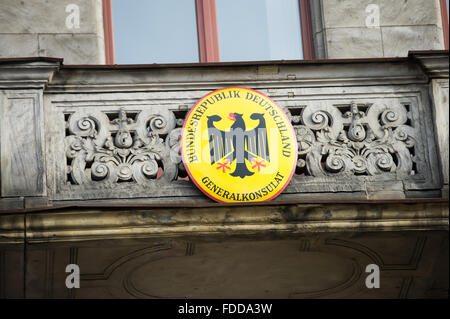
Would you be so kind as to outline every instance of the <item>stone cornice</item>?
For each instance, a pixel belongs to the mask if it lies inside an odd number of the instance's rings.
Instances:
[[[31,88],[43,89],[52,79],[55,72],[58,71],[61,65],[61,59],[51,58],[30,58],[28,59],[24,58],[20,59],[4,59],[0,60],[0,89],[33,89]]]
[[[427,75],[431,78],[449,78],[449,51],[410,51],[409,56],[418,61],[422,66]]]
[[[149,66],[150,65],[116,66],[77,66],[63,67],[54,78],[47,88],[46,93],[60,93],[152,91],[179,90],[183,91],[200,89],[209,90],[230,86],[243,86],[255,88],[289,88],[341,86],[380,85],[425,83],[429,80],[421,69],[421,65],[407,58],[397,58],[395,59],[373,59],[298,61],[272,61],[264,63],[229,63]]]
[[[76,65],[62,66],[62,59],[41,57],[31,58],[0,59],[0,88],[42,88],[48,85],[47,92],[98,92],[176,89],[213,89],[219,86],[247,85],[256,88],[269,86],[274,87],[314,87],[332,85],[370,85],[395,84],[422,83],[429,78],[448,78],[448,51],[410,51],[408,58],[341,59],[286,61],[243,62],[231,63],[163,64],[139,65]]]
[[[170,209],[165,208],[157,209],[122,208],[118,209],[69,209],[48,212],[0,216],[0,243],[22,243],[25,235],[28,243],[78,241],[121,238],[180,237],[197,237],[207,235],[222,236],[261,236],[298,235],[314,232],[348,232],[423,230],[448,230],[448,202],[439,203],[401,204],[386,205],[382,204],[327,204],[293,205],[252,207],[241,207]]]

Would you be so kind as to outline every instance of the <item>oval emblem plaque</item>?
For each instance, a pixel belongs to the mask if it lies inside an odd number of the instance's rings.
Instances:
[[[297,142],[291,123],[280,107],[272,100],[260,92],[247,88],[231,87],[214,91],[200,99],[189,112],[183,125],[181,148],[182,160],[191,179],[201,191],[211,198],[219,202],[251,202],[269,200],[275,198],[288,184],[295,170],[297,159]]]

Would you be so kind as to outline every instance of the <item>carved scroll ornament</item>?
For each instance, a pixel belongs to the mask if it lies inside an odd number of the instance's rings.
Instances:
[[[300,124],[294,126],[297,135],[298,149],[300,157],[297,164],[297,168],[305,168],[310,176],[327,176],[339,174],[356,175],[377,175],[389,172],[394,172],[400,176],[413,174],[413,157],[411,151],[415,144],[415,133],[413,127],[407,125],[408,113],[404,105],[399,104],[389,106],[379,103],[371,104],[365,112],[360,111],[358,104],[352,102],[349,112],[342,113],[336,106],[325,104],[312,104],[304,108],[301,116],[295,120]]]
[[[124,181],[132,181],[143,184],[160,176],[162,180],[170,181],[176,178],[180,159],[178,154],[180,129],[175,129],[176,121],[174,114],[166,110],[144,110],[139,112],[134,119],[128,117],[124,108],[117,112],[118,117],[112,120],[104,113],[99,111],[78,111],[71,114],[66,123],[68,134],[65,139],[66,155],[69,160],[68,171],[73,184],[106,183],[114,183]]]
[[[360,104],[353,102],[349,105],[337,105],[325,102],[313,102],[303,107],[300,115],[292,116],[288,107],[286,112],[293,122],[298,144],[298,155],[297,170],[314,177],[359,175],[374,176],[385,174],[394,174],[400,178],[415,174],[414,163],[418,159],[414,148],[416,144],[416,132],[411,123],[410,115],[406,106],[399,103],[390,105],[380,102],[369,104]],[[168,110],[151,108],[133,112],[123,110],[107,112],[79,110],[72,113],[67,117],[65,143],[68,162],[67,171],[70,184],[108,184],[120,182],[132,182],[144,184],[156,179],[169,182],[178,178],[180,172],[185,173],[179,152],[181,128],[184,119],[176,119],[174,113]]]

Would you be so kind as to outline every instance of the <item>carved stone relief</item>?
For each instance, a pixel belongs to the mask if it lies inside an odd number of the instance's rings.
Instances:
[[[354,175],[378,175],[393,171],[399,176],[414,175],[413,164],[416,159],[413,150],[416,138],[414,129],[408,124],[410,116],[406,105],[401,104],[387,105],[383,103],[365,104],[358,104],[352,101],[349,111],[342,112],[337,105],[320,103],[307,105],[302,111],[301,116],[294,117],[295,129],[298,143],[299,159],[297,165],[299,169],[305,168],[306,173],[311,176]]]
[[[290,194],[309,192],[313,193],[365,191],[365,182],[389,182],[400,190],[407,189],[419,190],[439,187],[437,173],[431,170],[431,166],[436,163],[434,144],[430,144],[432,129],[429,125],[430,118],[424,113],[428,105],[421,105],[420,95],[415,94],[407,97],[365,98],[317,99],[297,98],[291,99],[272,97],[285,111],[292,123],[297,137],[299,158],[293,180],[283,193]],[[53,116],[56,120],[63,119],[65,124],[59,128],[61,143],[50,143],[51,153],[55,153],[54,166],[56,181],[55,189],[56,199],[82,199],[185,196],[201,196],[188,178],[180,157],[180,143],[181,127],[189,107],[195,104],[197,97],[185,98],[182,111],[175,100],[171,105],[159,92],[157,100],[146,99],[141,105],[138,101],[113,101],[109,105],[99,100],[82,101],[79,108],[76,101],[59,105],[56,101]],[[63,156],[59,147],[62,143],[65,150]],[[380,184],[379,189],[385,189],[385,185]],[[58,170],[64,168],[62,175]]]
[[[69,115],[66,123],[67,133],[65,139],[66,155],[70,163],[67,172],[70,176],[70,183],[80,185],[84,184],[101,183],[108,185],[119,182],[133,181],[139,184],[144,184],[149,180],[156,178],[160,169],[162,173],[161,178],[170,181],[176,178],[180,159],[177,148],[179,144],[180,128],[175,129],[176,121],[174,114],[169,111],[162,112],[149,109],[139,112],[133,120],[122,107],[118,112],[109,115],[117,115],[117,118],[111,119],[107,113],[96,111],[88,112],[78,111]],[[162,136],[167,137],[164,142]]]

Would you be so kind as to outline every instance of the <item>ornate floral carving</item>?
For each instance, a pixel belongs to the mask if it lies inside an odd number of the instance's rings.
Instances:
[[[359,105],[352,102],[349,110],[343,114],[337,106],[326,104],[311,104],[304,108],[301,118],[301,125],[294,125],[297,135],[299,158],[297,167],[301,169],[306,167],[308,174],[314,176],[323,176],[339,174],[376,175],[388,172],[394,172],[399,175],[404,176],[413,174],[413,157],[411,151],[415,144],[415,138],[414,129],[407,124],[408,118],[408,113],[404,105],[398,104],[389,106],[379,103],[368,105]],[[366,112],[360,111],[359,107],[367,107]]]
[[[68,173],[71,177],[71,182],[75,184],[104,183],[113,183],[123,181],[132,181],[142,184],[156,178],[159,172],[163,172],[161,178],[165,180],[171,180],[177,177],[177,167],[180,162],[180,158],[172,155],[174,145],[172,141],[179,131],[175,130],[175,116],[169,111],[144,110],[138,113],[135,119],[128,117],[125,109],[121,109],[115,114],[107,113],[118,117],[111,121],[105,113],[98,111],[87,112],[83,111],[78,111],[70,115],[67,122],[68,134],[65,139],[66,155],[70,162],[68,166]],[[162,137],[169,135],[165,142]]]
[[[299,158],[297,164],[298,170],[308,175],[316,177],[343,175],[362,175],[371,176],[389,173],[402,177],[414,174],[417,152],[414,148],[416,143],[415,128],[411,126],[408,109],[402,104],[387,104],[380,101],[368,104],[360,103],[334,104],[323,101],[313,101],[305,106],[297,107],[293,116],[287,107],[286,110],[293,123],[297,138]],[[180,154],[180,141],[182,118],[176,119],[174,113],[164,108],[148,108],[140,111],[127,112],[123,109],[116,111],[78,110],[70,114],[66,123],[67,133],[65,139],[69,179],[72,184],[108,184],[120,182],[132,182],[144,184],[158,178],[162,180],[169,181],[186,176]]]

